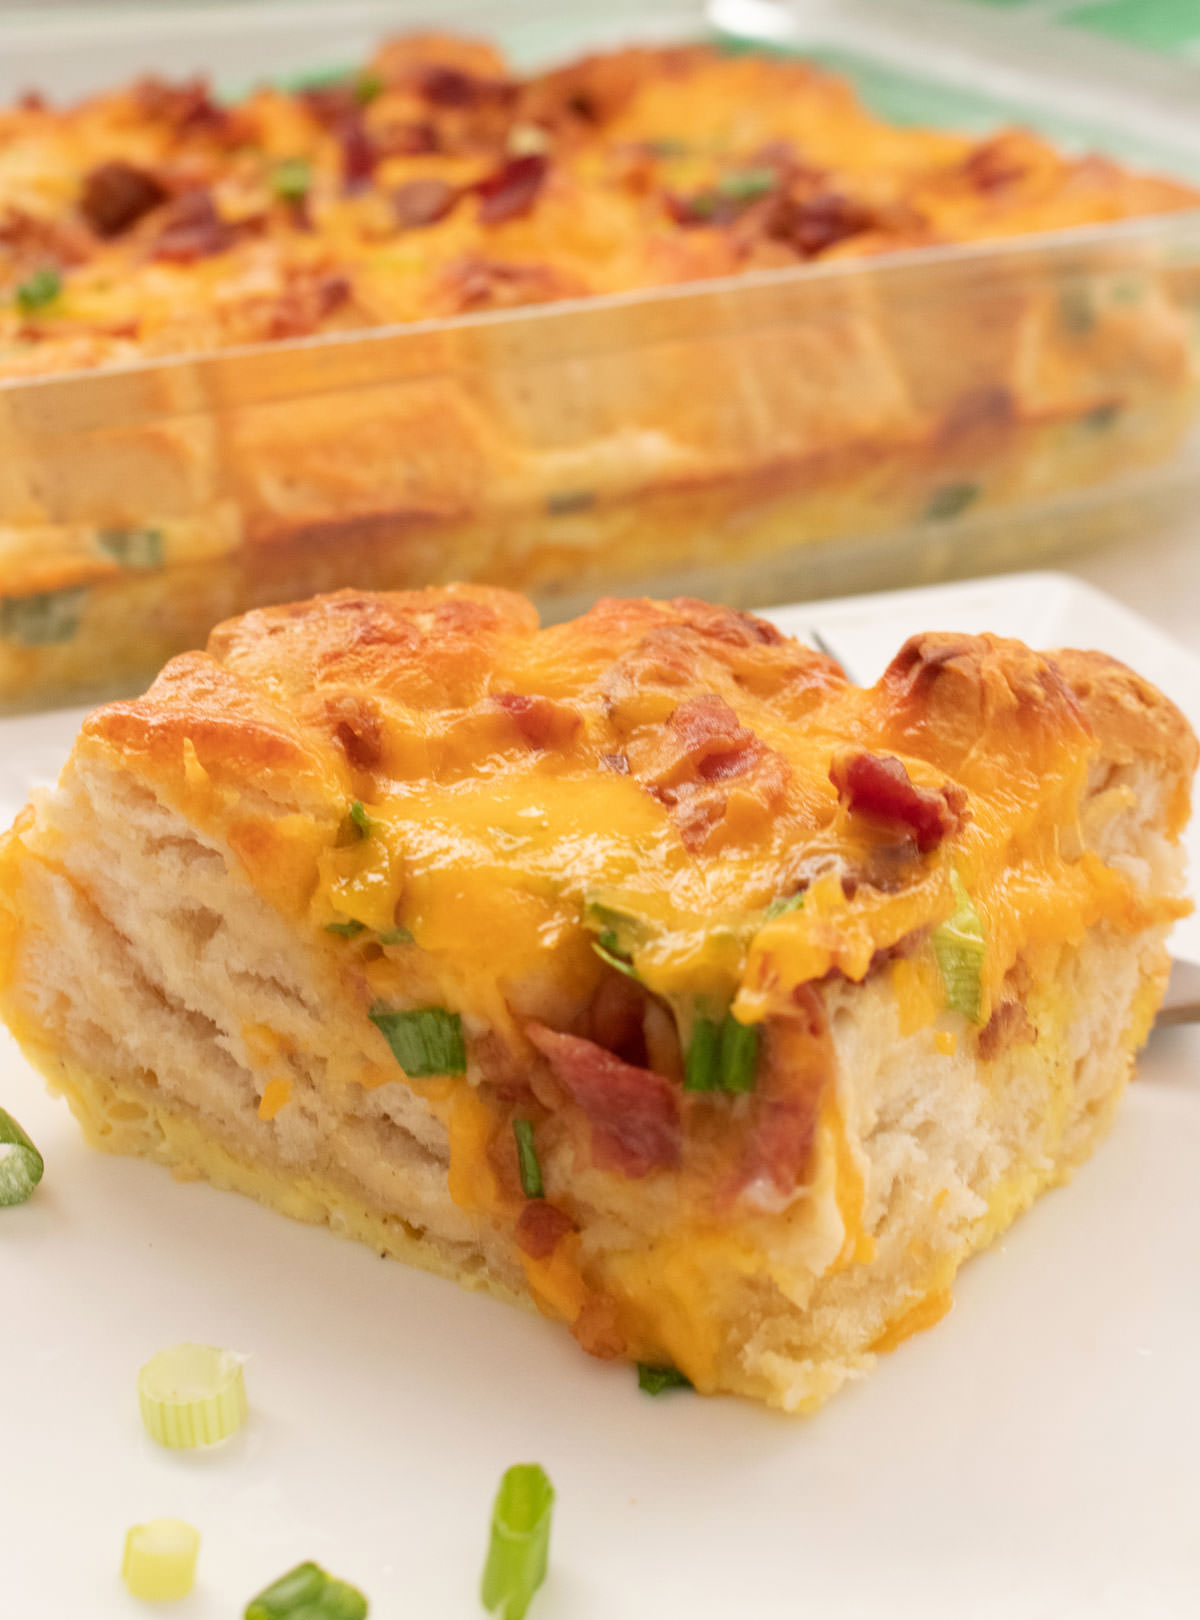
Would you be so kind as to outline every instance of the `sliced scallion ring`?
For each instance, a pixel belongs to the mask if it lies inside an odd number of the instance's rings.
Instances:
[[[503,1476],[494,1502],[489,1547],[481,1585],[483,1608],[505,1620],[523,1620],[530,1602],[546,1575],[554,1490],[543,1468],[535,1463],[510,1466]]]
[[[9,1207],[24,1203],[30,1196],[42,1177],[44,1170],[44,1160],[32,1141],[16,1121],[4,1110],[0,1108],[0,1207]]]
[[[200,1542],[199,1532],[187,1522],[173,1518],[161,1518],[130,1528],[126,1535],[121,1573],[127,1587],[134,1597],[150,1602],[173,1601],[186,1597],[194,1585],[195,1569]]]
[[[932,945],[936,961],[944,984],[947,1010],[959,1012],[974,1023],[982,1022],[982,972],[986,951],[986,938],[982,920],[958,874],[955,870],[950,876],[957,907],[951,917],[932,931]]]
[[[138,1395],[143,1422],[151,1438],[171,1449],[190,1449],[217,1444],[235,1434],[248,1416],[242,1356],[216,1347],[186,1343],[159,1352],[139,1370]]]
[[[527,1199],[544,1199],[544,1184],[534,1138],[533,1124],[528,1120],[519,1118],[513,1120],[513,1129],[517,1147],[519,1169],[522,1189]]]
[[[314,1562],[308,1561],[295,1566],[252,1599],[244,1611],[244,1620],[365,1620],[370,1607],[364,1595],[348,1583],[331,1576]]]
[[[689,1379],[675,1367],[668,1365],[657,1365],[639,1362],[637,1366],[639,1390],[655,1397],[668,1389],[690,1389],[694,1387]]]

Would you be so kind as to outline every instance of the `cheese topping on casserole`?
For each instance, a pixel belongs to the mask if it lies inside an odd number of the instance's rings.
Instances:
[[[801,62],[697,47],[622,50],[521,80],[489,46],[448,37],[416,36],[387,43],[362,72],[306,90],[261,89],[226,105],[199,82],[173,85],[150,79],[62,110],[34,95],[0,114],[0,377],[13,377],[633,289],[899,248],[979,241],[1196,206],[1198,194],[1179,182],[1131,173],[1100,157],[1071,157],[1017,128],[983,138],[888,125],[866,112],[846,84]],[[1089,320],[1084,293],[1075,321]]]
[[[926,633],[907,642],[872,689],[853,687],[835,664],[754,618],[698,602],[604,601],[578,621],[539,631],[526,603],[500,592],[465,587],[387,597],[350,592],[246,616],[214,631],[208,653],[175,660],[144,699],[103,708],[87,720],[58,796],[21,818],[0,855],[4,1013],[96,1132],[293,1207],[300,1195],[385,1247],[400,1220],[456,1271],[532,1298],[596,1353],[673,1363],[703,1389],[742,1388],[795,1407],[818,1400],[857,1364],[944,1312],[954,1268],[1092,1145],[1148,1026],[1165,972],[1164,930],[1181,912],[1176,851],[1196,747],[1180,715],[1144,682],[1096,653],[1043,656],[997,638]],[[110,985],[146,982],[203,1045],[191,1057],[124,1024]],[[91,1012],[88,962],[108,949],[118,964]],[[74,907],[90,922],[58,927]]]

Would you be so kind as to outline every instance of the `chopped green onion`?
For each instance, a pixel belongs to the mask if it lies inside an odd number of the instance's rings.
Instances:
[[[348,813],[348,818],[358,837],[364,839],[377,830],[378,823],[368,816],[361,801],[356,800],[351,803]]]
[[[365,1596],[350,1584],[329,1575],[314,1562],[300,1563],[251,1599],[244,1612],[244,1620],[365,1620],[370,1607]]]
[[[0,638],[10,639],[29,646],[47,645],[69,641],[77,631],[87,592],[85,587],[69,587],[58,591],[37,593],[21,597],[0,597]]]
[[[44,1160],[32,1141],[17,1122],[4,1110],[0,1108],[0,1207],[12,1207],[26,1202],[41,1179],[44,1171]]]
[[[777,897],[769,903],[764,912],[764,920],[769,922],[780,916],[802,908],[805,902],[805,893],[803,891],[789,896]]]
[[[530,1121],[523,1119],[514,1119],[513,1128],[517,1149],[521,1183],[526,1199],[540,1199],[544,1197],[544,1184],[534,1141],[533,1126]]]
[[[324,925],[325,931],[343,937],[352,938],[365,931],[366,925],[360,921],[353,919],[342,922],[334,922]]]
[[[620,951],[618,935],[612,930],[607,930],[592,942],[592,950],[606,963],[637,982],[638,974],[627,954]]]
[[[193,1587],[200,1540],[199,1532],[185,1521],[174,1518],[160,1518],[144,1524],[132,1526],[126,1534],[121,1573],[127,1587],[134,1597],[148,1602],[175,1601],[187,1596]]]
[[[138,1395],[143,1422],[151,1437],[166,1448],[191,1449],[222,1442],[240,1429],[248,1412],[241,1356],[216,1347],[186,1343],[159,1352],[139,1370]]]
[[[719,1081],[720,1023],[706,1017],[697,1017],[694,1021],[691,1038],[685,1061],[684,1089],[689,1091],[710,1092],[718,1089]]]
[[[388,945],[409,944],[414,943],[414,936],[410,930],[402,926],[399,926],[379,932],[376,937],[381,944]]]
[[[926,519],[932,521],[946,521],[958,515],[975,502],[981,491],[977,484],[962,482],[946,485],[934,490],[928,502],[925,513]]]
[[[51,267],[44,267],[39,269],[17,287],[15,297],[16,305],[22,313],[31,314],[43,309],[58,299],[62,291],[62,279],[58,270]]]
[[[722,1091],[735,1094],[753,1092],[758,1052],[759,1034],[757,1026],[740,1024],[730,1012],[719,1022],[705,1016],[695,1017],[685,1062],[684,1090],[698,1092]]]
[[[730,1093],[748,1093],[754,1091],[759,1043],[759,1026],[740,1023],[729,1013],[721,1026],[719,1072],[721,1089]]]
[[[932,937],[933,950],[945,987],[947,1009],[961,1013],[972,1022],[981,1023],[982,1001],[982,970],[986,945],[983,923],[956,870],[950,875],[956,902],[956,910],[949,919],[934,930]]]
[[[391,1009],[382,1003],[377,1003],[370,1009],[370,1019],[383,1034],[402,1069],[411,1078],[465,1073],[466,1061],[460,1016],[437,1006],[401,1011]]]
[[[294,203],[303,202],[312,184],[311,166],[306,159],[297,157],[283,160],[274,170],[271,179],[272,191],[281,200]]]
[[[96,544],[123,568],[134,570],[145,570],[162,568],[164,560],[164,537],[160,530],[152,528],[100,529],[96,535]]]
[[[639,1389],[648,1394],[655,1396],[669,1389],[690,1389],[694,1387],[689,1379],[677,1369],[668,1365],[654,1365],[643,1363],[637,1363]]]
[[[729,173],[717,180],[717,191],[721,196],[738,201],[750,201],[758,199],[776,188],[778,177],[772,169],[761,168]]]
[[[382,93],[386,87],[384,79],[378,74],[367,70],[359,76],[355,83],[354,90],[355,98],[360,105],[368,105]]]
[[[505,1620],[523,1620],[530,1602],[546,1575],[554,1490],[544,1470],[537,1463],[512,1466],[504,1473],[494,1502],[489,1547],[481,1584],[483,1608]]]

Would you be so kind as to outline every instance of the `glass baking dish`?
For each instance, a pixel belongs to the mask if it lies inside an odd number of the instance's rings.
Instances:
[[[226,615],[345,584],[368,589],[474,578],[527,590],[550,618],[576,612],[601,592],[696,593],[742,605],[850,592],[1026,564],[1072,545],[1155,521],[1200,484],[1200,210],[963,247],[926,249],[624,294],[0,384],[0,706],[11,708],[129,689]],[[1093,59],[1082,76],[1038,65],[1037,30],[992,13],[949,27],[943,5],[659,4],[652,13],[619,1],[604,8],[442,6],[439,27],[495,37],[520,68],[637,38],[725,38],[814,54],[857,80],[863,93],[894,118],[987,128],[1011,120],[1184,177],[1200,176],[1200,137],[1165,83],[1143,100]],[[25,17],[0,24],[0,96],[39,82],[70,95],[146,70],[211,72],[223,88],[352,64],[383,34],[417,24],[406,5],[260,5]]]

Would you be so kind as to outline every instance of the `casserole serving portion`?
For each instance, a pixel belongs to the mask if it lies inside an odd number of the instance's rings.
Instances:
[[[1161,251],[1161,221],[1196,210],[1196,191],[1095,156],[1070,156],[1020,128],[982,138],[885,124],[863,108],[845,83],[802,62],[700,46],[624,49],[519,78],[489,45],[420,35],[387,43],[361,72],[303,91],[265,89],[226,105],[199,83],[144,81],[64,110],[32,98],[0,114],[0,703],[129,681],[239,609],[329,587],[414,585],[466,577],[518,586],[564,607],[613,582],[695,576],[739,601],[878,581],[895,533],[927,531],[924,571],[972,564],[943,554],[952,521],[1104,483],[1171,455],[1193,418],[1196,394],[1195,257]],[[856,574],[829,574],[829,558],[866,535],[880,542]]]
[[[605,601],[579,620],[542,631],[525,601],[481,586],[384,596],[348,592],[247,615],[168,667],[144,698],[99,709],[85,724],[57,789],[24,811],[0,848],[0,1011],[97,1147],[147,1156],[563,1320],[589,1352],[675,1368],[704,1392],[733,1391],[805,1411],[947,1309],[956,1267],[1089,1153],[1106,1127],[1166,983],[1169,923],[1183,913],[1180,842],[1198,750],[1179,711],[1131,671],[1099,653],[1036,654],[1014,641],[931,632],[908,640],[873,689],[854,688],[835,664],[752,617],[689,599]]]

